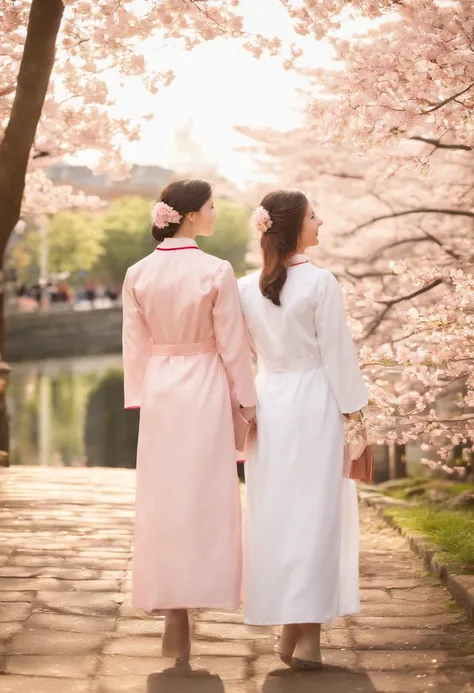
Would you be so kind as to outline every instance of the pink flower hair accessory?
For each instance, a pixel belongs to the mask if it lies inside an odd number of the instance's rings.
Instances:
[[[170,225],[170,224],[179,223],[182,217],[175,209],[160,200],[154,207],[152,214],[152,219],[153,225],[160,229],[162,229]]]
[[[252,220],[253,224],[259,233],[263,234],[270,229],[273,223],[267,210],[262,206],[257,207],[252,214]]]

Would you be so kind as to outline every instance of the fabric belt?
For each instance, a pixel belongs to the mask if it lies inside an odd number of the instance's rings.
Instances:
[[[308,357],[304,357],[300,359],[274,360],[259,359],[258,364],[264,370],[268,372],[288,372],[312,370],[322,366],[320,355],[313,355]]]
[[[203,353],[212,352],[217,350],[215,338],[211,338],[203,342],[199,342],[184,344],[153,344],[153,355],[172,356],[183,356],[194,355]]]

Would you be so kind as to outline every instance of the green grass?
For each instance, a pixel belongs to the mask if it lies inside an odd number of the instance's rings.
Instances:
[[[393,489],[386,491],[386,495],[390,496],[390,497],[402,500],[405,500],[410,497],[408,491],[416,486],[420,486],[422,484],[416,484],[418,485],[413,484],[412,486],[403,487],[401,488]]]
[[[402,528],[420,533],[429,539],[440,550],[442,559],[447,562],[460,564],[470,572],[474,572],[474,510],[445,510],[434,507],[424,506],[389,509],[385,513],[394,519]]]
[[[454,482],[448,483],[445,487],[447,492],[452,496],[456,496],[462,493],[470,491],[474,491],[474,484],[467,482],[464,483],[460,482]]]
[[[428,483],[426,479],[414,477],[406,477],[406,478],[385,482],[378,485],[378,490],[388,496],[399,499],[405,499],[410,490],[416,487],[422,486]]]
[[[428,495],[431,492],[437,492],[438,500],[440,503],[467,491],[474,490],[474,484],[467,482],[455,482],[448,480],[414,477],[388,482],[379,485],[380,490],[386,495],[396,499],[420,502],[433,502]]]
[[[453,599],[449,600],[448,600],[443,604],[444,608],[448,609],[449,610],[455,610],[459,609],[459,604]]]

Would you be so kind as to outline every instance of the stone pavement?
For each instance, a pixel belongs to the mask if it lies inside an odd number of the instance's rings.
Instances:
[[[41,468],[14,468],[0,471],[0,693],[474,693],[474,633],[463,612],[451,602],[447,591],[425,572],[421,561],[413,556],[402,539],[369,509],[362,510],[361,565],[362,615],[343,619],[324,632],[324,656],[327,668],[320,672],[293,674],[271,653],[276,637],[271,628],[248,628],[242,622],[242,614],[206,611],[194,614],[193,657],[190,670],[175,668],[160,656],[161,619],[148,617],[130,606],[130,566],[133,525],[134,471],[124,470]]]

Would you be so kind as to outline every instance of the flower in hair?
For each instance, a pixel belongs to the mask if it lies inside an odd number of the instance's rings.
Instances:
[[[169,224],[179,223],[182,217],[175,209],[160,200],[154,207],[152,214],[152,219],[153,225],[160,229],[166,228]]]
[[[256,208],[252,214],[252,220],[253,224],[260,234],[264,233],[270,229],[273,223],[267,210],[264,207],[260,206]]]

